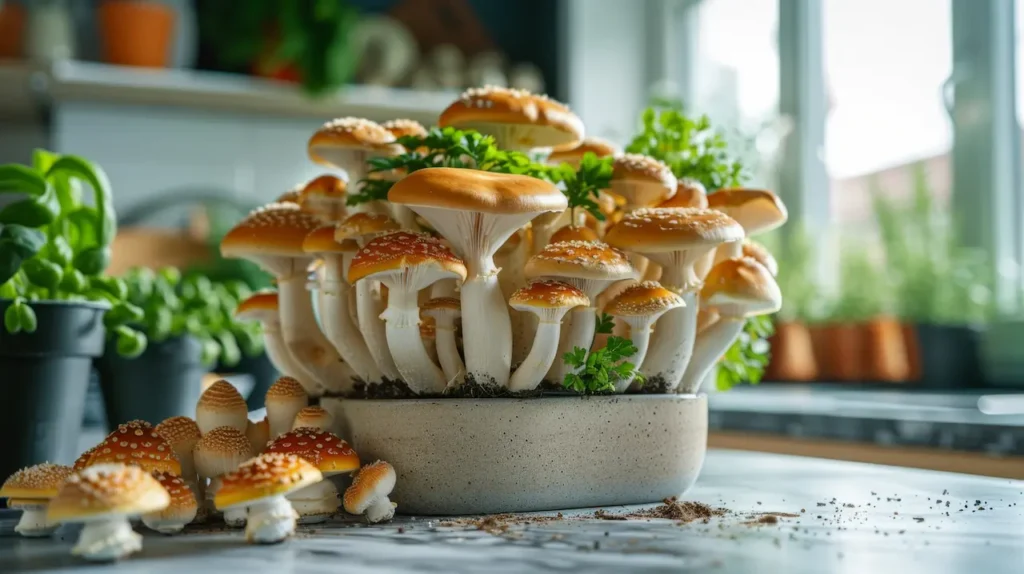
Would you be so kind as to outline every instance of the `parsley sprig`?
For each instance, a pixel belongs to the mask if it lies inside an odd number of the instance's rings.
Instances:
[[[624,360],[638,351],[629,339],[613,336],[608,339],[605,347],[588,353],[586,349],[577,347],[562,357],[565,363],[574,368],[575,372],[567,373],[562,385],[568,389],[587,394],[601,393],[614,391],[615,382],[633,377],[635,381],[643,382],[644,378],[629,361]]]
[[[764,315],[750,318],[746,322],[740,336],[719,361],[716,379],[716,385],[719,390],[727,390],[742,383],[759,384],[770,359],[770,346],[767,340],[774,332],[774,325],[771,316]]]
[[[597,201],[600,191],[610,187],[613,169],[613,161],[611,157],[599,158],[592,152],[586,152],[583,157],[577,169],[566,163],[552,169],[551,180],[563,183],[563,193],[567,196],[569,208],[572,216],[571,221],[576,221],[576,209],[581,208],[587,211],[597,220],[604,221],[606,217],[601,211]]]
[[[613,332],[614,324],[613,317],[609,314],[605,313],[601,313],[598,317],[595,329],[596,334],[610,334]]]

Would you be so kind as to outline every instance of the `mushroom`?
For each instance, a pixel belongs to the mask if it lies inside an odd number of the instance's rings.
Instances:
[[[681,393],[694,393],[714,365],[740,335],[747,318],[778,312],[782,303],[782,295],[776,282],[766,267],[749,257],[726,260],[714,266],[707,276],[701,295],[702,303],[716,309],[719,314],[719,320],[704,330],[697,339],[693,352],[693,358],[685,373],[680,387]]]
[[[541,148],[563,149],[575,147],[584,136],[583,122],[563,104],[542,95],[533,94],[527,91],[493,86],[485,86],[480,88],[470,88],[442,112],[438,122],[439,126],[475,130],[485,135],[493,136],[499,149],[526,151]]]
[[[361,468],[344,495],[344,508],[346,512],[356,515],[365,514],[368,522],[375,523],[390,520],[394,515],[396,506],[388,497],[394,488],[396,481],[396,474],[394,469],[389,463],[379,460]]]
[[[696,320],[699,308],[697,293],[700,287],[700,280],[695,273],[694,265],[721,243],[742,239],[743,231],[737,222],[718,211],[694,208],[654,208],[635,210],[625,215],[622,221],[610,229],[605,238],[608,243],[621,249],[643,255],[663,268],[660,284],[683,297],[685,306],[670,310],[659,320],[641,371],[648,378],[648,384],[664,385],[670,391],[678,384],[691,356],[695,338]]]
[[[788,220],[787,208],[775,194],[767,190],[739,188],[721,189],[708,195],[708,207],[722,212],[730,216],[743,227],[746,237],[750,237],[776,229]],[[738,242],[733,242],[718,250],[715,257],[715,264],[723,260],[742,256],[742,244]]]
[[[463,322],[467,376],[480,385],[506,386],[511,366],[512,333],[510,317],[501,291],[493,258],[496,251],[517,230],[541,213],[564,211],[568,200],[553,184],[533,177],[455,168],[426,168],[412,173],[394,185],[389,192],[389,201],[408,205],[450,242],[455,252],[466,262],[467,277],[461,288],[461,305],[466,318]]]
[[[245,433],[248,422],[248,409],[244,399],[235,387],[225,380],[221,379],[216,381],[205,390],[200,397],[196,407],[196,422],[201,434],[207,433],[215,428],[223,426],[229,426],[241,432]]]
[[[612,191],[624,199],[626,212],[641,208],[654,206],[673,197],[677,190],[678,182],[669,167],[661,161],[645,155],[627,153],[615,157],[610,185]],[[642,276],[646,270],[649,261],[637,253],[632,253],[631,260]]]
[[[532,255],[540,252],[547,245],[551,242],[551,237],[555,231],[567,225],[574,224],[571,220],[571,210],[567,209],[560,212],[552,212],[544,213],[533,219],[530,224],[533,232],[530,253]]]
[[[281,329],[278,293],[271,291],[254,294],[239,304],[235,311],[235,318],[244,321],[260,321],[262,329],[265,351],[271,363],[278,372],[287,375],[304,379],[303,388],[315,388],[318,383],[302,368],[288,350],[285,344]]]
[[[303,250],[307,253],[321,257],[323,261],[323,277],[319,282],[317,294],[320,322],[325,335],[345,362],[351,365],[357,376],[367,383],[380,382],[382,374],[367,348],[366,341],[356,325],[350,319],[350,301],[349,294],[351,287],[347,280],[348,267],[358,247],[356,241],[349,239],[336,240],[336,225],[322,226],[307,235],[303,243]],[[343,391],[352,390],[349,384]]]
[[[600,138],[592,137],[586,137],[574,147],[565,149],[552,151],[547,158],[547,163],[551,165],[556,166],[566,163],[577,169],[585,154],[592,153],[599,158],[609,157],[621,154],[620,148],[608,141]]]
[[[708,208],[708,200],[705,186],[700,181],[690,178],[681,178],[677,180],[676,191],[674,195],[658,204],[658,207],[665,208]]]
[[[308,405],[308,397],[298,381],[290,377],[280,377],[268,390],[265,396],[266,417],[269,425],[269,438],[272,439],[290,430],[298,413]]]
[[[198,478],[194,463],[193,450],[201,435],[200,429],[197,423],[189,417],[183,416],[177,416],[166,419],[154,427],[154,432],[160,436],[167,442],[181,466],[181,476],[192,489],[197,498],[202,496],[202,491],[199,487]]]
[[[334,425],[333,416],[327,411],[319,406],[310,406],[302,409],[296,414],[291,430],[302,428],[312,428],[320,430],[330,431]]]
[[[48,506],[46,520],[50,523],[84,523],[83,527],[71,552],[90,561],[113,561],[142,549],[142,536],[133,531],[129,518],[161,510],[170,504],[170,496],[155,478],[140,468],[117,463],[105,463],[88,467],[70,476]]]
[[[494,255],[495,266],[499,269],[498,279],[503,298],[507,300],[518,289],[525,285],[526,281],[523,270],[528,254],[527,250],[528,244],[522,239],[523,233],[519,230],[508,238]],[[510,315],[510,323],[512,330],[512,365],[518,365],[525,357],[529,350],[528,340],[531,331],[523,316],[514,310]],[[452,295],[437,295],[430,293],[432,297]]]
[[[705,330],[716,322],[717,322],[720,317],[718,311],[715,309],[702,306],[699,311],[697,319],[696,332],[698,336]]]
[[[445,379],[441,371],[428,356],[424,347],[419,329],[420,319],[417,294],[442,278],[466,279],[466,267],[463,262],[437,240],[425,234],[403,231],[397,231],[372,239],[356,254],[349,272],[349,281],[353,283],[368,280],[377,280],[388,287],[388,305],[381,317],[386,322],[386,339],[400,376],[414,393],[439,392],[445,388]]]
[[[193,490],[182,477],[163,472],[157,472],[152,474],[167,492],[170,498],[170,502],[165,508],[151,512],[142,515],[142,521],[145,526],[155,531],[165,534],[171,534],[179,532],[196,518],[198,509],[197,499]]]
[[[599,241],[599,237],[595,231],[586,227],[573,225],[569,225],[559,228],[551,237],[549,243],[560,243],[570,241],[582,241],[586,242],[593,241]]]
[[[347,183],[343,180],[332,175],[322,175],[304,184],[299,194],[298,202],[302,210],[311,213],[323,222],[338,222],[344,219],[346,215]]]
[[[537,316],[539,322],[530,352],[512,376],[508,388],[514,391],[522,391],[535,389],[552,367],[559,350],[559,336],[561,320],[570,309],[589,306],[590,300],[583,291],[567,283],[551,280],[535,280],[513,294],[509,302],[510,306],[522,312],[528,312]]]
[[[428,133],[425,127],[418,122],[408,119],[396,119],[385,122],[380,125],[392,134],[397,140],[407,136],[425,137]],[[406,230],[419,230],[419,226],[416,222],[415,214],[406,206],[397,204],[390,204],[394,218]],[[396,181],[406,174],[400,173],[392,175],[389,179]],[[413,151],[405,149],[403,145],[397,144],[402,151]]]
[[[571,241],[548,245],[545,249],[530,259],[525,270],[527,277],[534,278],[545,277],[563,281],[582,291],[588,298],[588,306],[576,307],[570,316],[565,337],[558,348],[558,358],[578,347],[590,349],[595,334],[596,320],[596,308],[589,303],[596,302],[598,295],[613,283],[627,279],[637,279],[637,274],[626,254],[602,242]],[[560,383],[570,370],[563,360],[555,360],[547,374],[549,381]]]
[[[310,380],[318,385],[306,389],[309,394],[320,395],[322,389],[341,389],[355,374],[347,363],[342,362],[333,346],[317,327],[310,297],[305,285],[310,257],[301,250],[305,236],[319,226],[319,220],[291,204],[270,204],[252,212],[225,235],[221,243],[221,252],[226,257],[240,257],[255,262],[275,277],[278,285],[281,329],[286,346],[294,361],[293,365],[301,369],[308,377],[302,377],[300,381],[309,384]]]
[[[379,124],[363,118],[344,117],[329,121],[316,131],[309,141],[307,147],[309,157],[316,163],[333,167],[343,171],[349,183],[357,182],[365,178],[367,171],[367,163],[369,159],[401,153],[396,145],[394,136]]]
[[[358,328],[365,345],[355,347],[355,353],[371,356],[383,378],[395,381],[401,380],[401,376],[395,364],[387,343],[385,327],[379,317],[383,310],[382,302],[374,293],[379,286],[378,281],[367,281],[354,284]],[[360,249],[369,241],[380,234],[400,230],[400,225],[388,216],[377,214],[359,213],[349,217],[335,229],[335,241],[354,240]],[[348,271],[355,253],[345,253],[343,264],[345,272],[345,280],[348,281]]]
[[[199,476],[211,481],[205,491],[205,505],[210,506],[221,485],[220,476],[232,471],[253,455],[253,449],[247,437],[235,428],[224,426],[203,434],[194,451],[195,462]],[[224,521],[228,526],[239,527],[244,523],[245,517],[244,509],[234,509],[224,514]]]
[[[104,463],[120,463],[140,467],[149,472],[166,472],[181,476],[182,466],[168,443],[149,423],[142,421],[130,421],[120,425],[95,447],[86,467]]]
[[[774,257],[763,244],[748,238],[742,242],[742,257],[750,257],[754,259],[765,267],[773,277],[777,277],[779,270],[778,263]]]
[[[295,532],[297,513],[286,498],[287,494],[320,482],[324,477],[314,466],[297,456],[274,453],[264,453],[246,462],[223,477],[222,486],[214,499],[217,508],[227,513],[234,511],[247,514],[246,541],[265,544],[281,542]]]
[[[429,300],[421,309],[421,314],[433,318],[435,322],[435,343],[439,362],[448,387],[454,387],[462,384],[465,374],[465,366],[459,353],[456,335],[456,320],[461,317],[460,301],[452,297],[441,297]]]
[[[42,463],[21,469],[7,478],[0,489],[0,498],[8,498],[8,507],[22,510],[22,514],[15,528],[17,533],[25,537],[45,537],[51,535],[59,525],[46,521],[47,504],[56,496],[66,480],[73,472],[72,467],[48,463]]]
[[[287,203],[299,205],[301,202],[301,192],[304,184],[295,187],[283,193],[274,200],[274,203]]]
[[[428,356],[436,365],[438,361],[436,345],[436,329],[434,320],[432,318],[423,316],[421,311],[420,323],[419,327],[421,339]]]
[[[249,421],[247,427],[245,435],[249,441],[252,448],[253,455],[261,454],[265,449],[270,440],[269,420],[266,416],[258,422]]]
[[[604,311],[614,317],[620,318],[629,326],[630,338],[637,351],[627,359],[637,369],[641,368],[647,353],[652,327],[658,319],[668,311],[685,306],[684,298],[654,282],[647,281],[630,286],[611,301]],[[623,393],[628,389],[634,378],[616,381],[615,393]]]
[[[91,459],[95,452],[96,446],[94,446],[84,451],[75,461],[72,466],[73,471],[76,472],[89,466]]]
[[[299,456],[314,466],[326,477],[350,473],[358,469],[360,465],[358,456],[348,443],[328,431],[311,428],[298,428],[276,438],[268,447],[267,452],[294,455]],[[340,505],[339,491],[331,480],[325,480],[319,483],[292,492],[286,496],[299,515],[299,523],[306,524],[322,522],[337,512]]]

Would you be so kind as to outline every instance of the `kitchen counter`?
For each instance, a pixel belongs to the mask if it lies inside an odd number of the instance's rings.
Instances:
[[[685,498],[729,509],[727,516],[681,525],[661,519],[601,520],[593,518],[593,511],[566,512],[563,519],[485,531],[470,525],[446,525],[440,519],[402,518],[391,524],[369,527],[346,521],[301,528],[297,537],[279,546],[247,546],[240,531],[198,532],[171,537],[147,533],[144,552],[118,564],[89,570],[96,572],[174,573],[243,571],[249,574],[293,572],[559,572],[582,571],[598,573],[691,571],[731,573],[772,572],[803,573],[841,572],[906,573],[910,572],[1007,574],[1024,572],[1024,482],[787,456],[714,450],[709,453],[701,479]],[[0,537],[0,572],[67,572],[83,566],[67,554],[75,535],[70,529],[59,532],[57,541]],[[789,513],[773,523],[756,513]],[[636,509],[608,508],[609,514]]]

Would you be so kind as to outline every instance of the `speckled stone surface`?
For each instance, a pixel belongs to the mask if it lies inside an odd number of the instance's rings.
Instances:
[[[704,460],[707,436],[707,396],[655,395],[593,397],[553,397],[526,399],[321,400],[321,404],[346,426],[341,429],[365,461],[382,459],[394,464],[399,478],[392,497],[402,511],[421,514],[470,514],[644,503],[683,493],[693,484]]]
[[[600,574],[680,572],[821,574],[825,573],[876,574],[1020,574],[1024,568],[1024,482],[786,456],[711,450],[699,481],[686,498],[732,510],[726,517],[682,525],[666,520],[603,521],[593,519],[593,510],[565,513],[565,519],[540,524],[514,525],[493,534],[470,525],[448,526],[439,519],[401,517],[394,523],[371,527],[337,519],[326,525],[300,527],[298,537],[276,546],[246,546],[241,530],[192,532],[172,537],[146,532],[142,553],[114,565],[87,565],[69,555],[76,532],[63,528],[56,539],[33,540],[9,536],[16,513],[0,514],[0,545],[0,572],[77,572],[154,574],[243,573],[248,574],[325,573],[551,573],[582,572]],[[755,512],[793,513],[773,524],[748,524]],[[627,511],[623,508],[607,508],[610,513]]]

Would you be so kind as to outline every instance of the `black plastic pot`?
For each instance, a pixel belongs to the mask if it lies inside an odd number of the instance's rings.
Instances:
[[[156,343],[150,342],[145,352],[137,358],[127,359],[118,355],[112,345],[97,363],[105,408],[108,428],[113,428],[122,423],[137,419],[145,420],[155,425],[169,417],[181,415],[194,417],[196,404],[201,393],[202,377],[210,370],[200,362],[201,346],[197,340],[189,336],[183,336]]]
[[[973,326],[926,324],[916,324],[916,332],[920,354],[921,376],[921,386],[929,388],[955,388],[983,386],[979,354],[980,330]]]
[[[0,477],[5,477],[22,467],[46,461],[70,464],[78,453],[78,437],[81,429],[85,400],[93,359],[102,355],[106,333],[101,319],[110,306],[93,302],[31,302],[38,324],[35,333],[9,334],[0,326],[0,402],[5,412],[0,418],[0,436],[6,437],[0,458]],[[3,299],[0,303],[0,317],[11,302]]]
[[[253,380],[254,384],[246,399],[248,409],[251,411],[263,408],[266,392],[280,375],[265,353],[252,357],[244,356],[238,364],[233,367],[218,365],[213,371],[219,374],[226,375],[240,374],[249,375]]]

